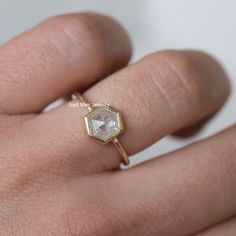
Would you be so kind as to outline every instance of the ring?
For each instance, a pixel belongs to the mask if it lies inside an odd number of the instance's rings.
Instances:
[[[79,92],[75,92],[74,95],[78,100],[88,108],[89,112],[84,118],[87,131],[88,135],[104,144],[111,142],[113,143],[122,156],[123,164],[128,165],[129,163],[129,159],[127,154],[123,147],[118,139],[118,136],[125,131],[124,122],[123,124],[122,116],[121,112],[110,106],[101,106],[95,107],[87,103],[85,99]]]

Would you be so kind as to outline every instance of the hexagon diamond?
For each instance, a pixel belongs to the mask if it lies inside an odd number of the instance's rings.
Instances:
[[[94,110],[88,114],[85,118],[85,119],[88,135],[105,143],[106,143],[113,139],[116,136],[121,133],[124,129],[122,119],[120,112],[115,109],[111,107],[99,107]]]

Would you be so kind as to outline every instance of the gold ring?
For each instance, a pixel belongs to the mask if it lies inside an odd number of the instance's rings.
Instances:
[[[111,142],[115,145],[116,149],[120,152],[123,160],[123,164],[128,165],[129,163],[129,159],[127,154],[123,147],[118,139],[119,135],[124,132],[125,128],[122,118],[121,112],[110,106],[99,106],[95,107],[87,103],[85,99],[79,92],[75,92],[74,95],[78,100],[88,108],[89,112],[84,118],[88,135],[104,144]]]

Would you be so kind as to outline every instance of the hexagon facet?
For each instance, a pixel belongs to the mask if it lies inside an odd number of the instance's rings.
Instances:
[[[121,114],[116,109],[109,107],[100,107],[95,109],[86,116],[85,119],[88,134],[92,137],[101,141],[104,143],[107,143],[123,131],[123,124]]]

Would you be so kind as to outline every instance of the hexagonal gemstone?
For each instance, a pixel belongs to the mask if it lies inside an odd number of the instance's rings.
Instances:
[[[94,137],[104,142],[106,142],[110,139],[115,135],[121,132],[123,128],[120,113],[114,109],[112,109],[105,107],[101,107],[103,108],[98,108],[96,109],[86,116],[88,128],[88,133],[89,131],[90,136]]]

